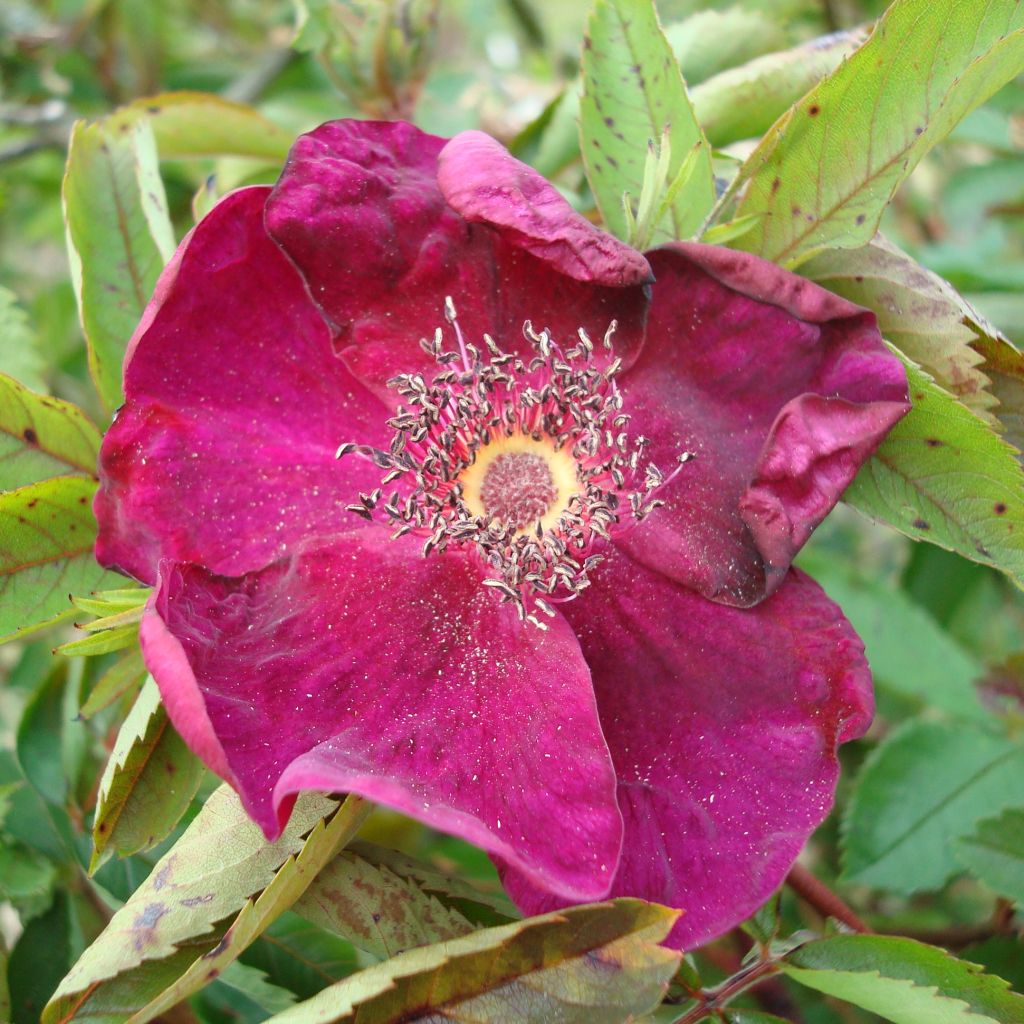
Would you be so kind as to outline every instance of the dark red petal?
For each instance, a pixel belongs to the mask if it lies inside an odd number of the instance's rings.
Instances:
[[[807,838],[831,808],[838,771],[836,745],[863,734],[873,713],[870,678],[861,643],[839,610],[810,578],[793,569],[773,596],[749,611],[717,605],[617,553],[594,573],[595,583],[578,602],[565,606],[592,670],[602,723],[619,776],[619,801],[626,826],[622,860],[611,894],[637,896],[685,910],[670,939],[673,945],[691,949],[730,929],[757,908],[781,883]],[[555,902],[509,871],[510,892],[527,914],[551,908]]]
[[[506,241],[536,255],[569,277],[582,281],[618,287],[648,283],[653,279],[645,256],[603,231],[574,210],[558,191],[537,172],[513,157],[500,143],[480,131],[466,131],[453,138],[441,151],[438,162],[438,183],[449,204],[468,221],[487,223],[498,229]]]
[[[142,646],[174,722],[190,745],[237,788],[248,811],[271,838],[279,833],[297,792],[308,789],[359,793],[491,850],[543,887],[576,901],[603,897],[618,862],[622,833],[611,760],[600,729],[589,673],[570,627],[558,616],[546,632],[524,623],[479,581],[479,572],[461,554],[420,558],[418,542],[388,540],[384,531],[368,528],[339,539],[331,549],[307,553],[239,579],[215,576],[198,567],[167,563],[142,626]]]
[[[163,275],[130,347],[125,372],[126,402],[104,440],[99,465],[102,487],[95,503],[100,530],[96,549],[98,560],[152,584],[161,557],[199,562],[217,572],[236,573],[265,565],[283,554],[360,522],[343,508],[377,483],[381,472],[362,458],[334,459],[342,441],[382,442],[387,409],[356,381],[332,352],[329,334],[295,270],[264,232],[261,215],[269,188],[249,188],[226,197],[183,243]]]
[[[909,409],[904,368],[882,343],[873,315],[768,262],[748,254],[710,246],[680,243],[648,253],[657,276],[642,357],[621,381],[633,429],[651,438],[650,457],[664,472],[674,468],[676,455],[687,450],[698,455],[660,496],[668,502],[622,541],[635,557],[717,601],[743,606],[757,602],[779,585],[795,555],[890,428]]]
[[[501,223],[471,224],[448,205],[437,181],[437,160],[445,141],[403,123],[340,121],[327,123],[297,141],[268,206],[267,227],[308,280],[311,293],[335,328],[337,348],[356,376],[388,402],[394,398],[384,385],[400,372],[436,372],[436,366],[425,357],[417,342],[444,324],[445,297],[452,297],[465,338],[481,347],[485,331],[508,351],[524,352],[523,321],[551,329],[557,341],[571,345],[580,326],[599,339],[613,319],[618,321],[617,350],[628,364],[640,346],[647,299],[643,287],[605,287],[607,277],[641,278],[633,264],[641,256],[593,228],[585,240],[578,216],[564,203],[562,221],[549,204],[544,222],[535,222],[533,236]],[[574,277],[564,273],[568,238],[582,251],[586,247],[593,273],[576,264]],[[522,200],[509,195],[509,220],[522,220]],[[455,349],[454,334],[447,330],[448,348]],[[547,230],[549,245],[540,236]]]

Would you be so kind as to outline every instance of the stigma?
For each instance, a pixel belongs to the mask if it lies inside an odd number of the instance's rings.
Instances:
[[[613,354],[614,320],[597,347],[582,327],[567,348],[526,320],[522,331],[532,354],[525,357],[504,351],[487,333],[478,347],[464,339],[451,298],[446,299],[445,318],[455,344],[448,344],[442,327],[420,345],[439,367],[430,379],[419,373],[401,374],[388,382],[402,400],[388,425],[395,432],[388,451],[349,443],[339,447],[337,457],[355,454],[372,460],[383,472],[381,486],[346,508],[368,519],[383,515],[394,528],[394,538],[412,533],[424,536],[423,555],[463,546],[482,563],[484,583],[514,605],[521,619],[545,629],[539,614],[555,615],[552,603],[576,599],[590,584],[589,575],[616,532],[635,526],[665,502],[656,495],[693,456],[684,451],[668,476],[644,457],[645,437],[630,437],[629,420],[616,379],[623,362]]]

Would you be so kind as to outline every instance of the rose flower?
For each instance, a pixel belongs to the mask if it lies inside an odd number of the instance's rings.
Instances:
[[[496,861],[511,895],[526,913],[622,894],[684,908],[672,942],[690,948],[737,924],[769,896],[833,801],[837,745],[863,733],[873,706],[863,647],[835,604],[789,562],[907,406],[905,373],[881,341],[873,315],[759,258],[717,247],[677,242],[641,255],[574,212],[552,186],[478,131],[440,140],[406,124],[337,121],[298,139],[276,187],[246,187],[225,197],[177,249],[128,348],[124,402],[101,448],[98,560],[154,587],[141,627],[142,650],[175,726],[206,765],[229,782],[269,838],[278,835],[300,790],[355,792],[485,848]]]

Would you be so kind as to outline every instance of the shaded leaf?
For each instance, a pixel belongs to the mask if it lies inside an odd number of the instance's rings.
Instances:
[[[806,943],[786,956],[781,965],[787,975],[806,986],[860,1006],[896,1024],[954,1024],[968,1020],[975,1024],[1024,1024],[1024,997],[1010,991],[1006,982],[996,976],[984,974],[978,966],[957,959],[942,950],[908,939],[888,936],[846,935]]]
[[[69,257],[82,326],[88,346],[90,372],[105,406],[110,413],[122,403],[121,367],[127,344],[153,291],[159,272],[172,255],[175,245],[163,185],[159,175],[153,132],[147,119],[135,118],[115,124],[78,122],[72,131],[63,191]]]
[[[906,364],[913,410],[892,431],[844,494],[844,499],[866,514],[891,525],[916,540],[926,540],[978,562],[998,568],[1020,581],[1024,580],[1024,475],[1013,448],[990,430],[988,426],[912,364]]]
[[[469,920],[478,924],[503,924],[520,916],[519,912],[503,893],[486,892],[455,875],[446,874],[429,864],[387,847],[357,839],[346,848],[374,866],[387,869],[400,877],[414,881],[419,888],[438,897],[447,906],[453,907]]]
[[[979,368],[989,380],[989,390],[998,404],[994,411],[1008,440],[1019,449],[1024,449],[1024,356],[1001,338],[985,332],[972,344],[983,360]]]
[[[251,1002],[262,1012],[260,1018],[283,1011],[297,1002],[294,994],[271,983],[262,972],[255,968],[247,966],[236,961],[228,966],[216,979],[216,985],[224,987],[232,998],[227,1006],[233,1013],[237,1013],[238,1001]]]
[[[80,709],[80,715],[84,718],[88,718],[109,706],[117,700],[141,686],[148,674],[139,649],[136,647],[127,651],[114,662],[98,679]]]
[[[967,0],[939,5],[930,0],[896,0],[877,24],[869,40],[776,123],[741,170],[735,186],[744,190],[737,212],[768,214],[737,246],[789,266],[826,247],[858,247],[873,238],[887,203],[922,156],[954,128],[957,122],[1024,69],[1024,8],[1014,0]]]
[[[869,757],[858,778],[843,821],[843,878],[907,895],[924,890],[936,890],[962,869],[956,857],[954,841],[971,834],[980,819],[997,814],[1005,808],[1024,805],[1024,745],[965,724],[951,725],[914,721],[889,735]]]
[[[96,563],[92,553],[96,530],[91,504],[96,482],[81,476],[63,476],[32,484],[0,495],[0,642],[71,615],[74,610],[68,599],[69,593],[89,591],[121,579],[117,574],[107,572]]]
[[[616,900],[608,903],[584,906],[474,933],[452,941],[412,950],[363,971],[273,1018],[274,1024],[294,1024],[373,1021],[377,1024],[424,1020],[512,1020],[544,1024],[555,1019],[566,1024],[615,1024],[656,1007],[679,963],[680,954],[657,945],[670,930],[679,912],[636,900]]]
[[[956,853],[958,858],[972,873],[996,892],[1024,906],[1024,807],[1019,806],[1005,811],[1002,815],[979,822],[974,833],[961,839],[957,844]]]
[[[149,679],[122,726],[100,782],[93,832],[94,850],[90,872],[94,872],[113,852],[122,857],[150,848],[166,838],[185,812],[197,790],[206,769],[188,748],[170,722],[154,681]]]
[[[580,105],[581,153],[592,190],[608,231],[626,240],[629,227],[623,207],[624,192],[637,199],[641,194],[648,143],[659,140],[667,128],[670,150],[668,181],[673,182],[687,158],[696,151],[696,161],[688,181],[680,189],[653,241],[689,237],[699,229],[716,199],[708,145],[697,125],[680,71],[649,0],[596,0],[589,22],[583,55],[583,94]]]
[[[698,120],[712,146],[722,147],[743,139],[761,137],[779,117],[836,67],[865,40],[867,34],[860,30],[838,33],[810,41],[792,49],[766,55],[741,66],[724,71],[692,87],[691,98]]]
[[[0,840],[0,900],[8,901],[16,908],[23,923],[46,910],[51,904],[58,871],[54,863],[19,845]]]
[[[250,106],[228,100],[214,94],[190,91],[175,91],[138,99],[118,110],[107,122],[113,130],[141,119],[147,121],[155,140],[160,159],[191,157],[244,156],[283,160],[292,144],[293,137]]]
[[[293,992],[301,998],[307,998],[358,969],[359,965],[355,949],[351,944],[287,910],[269,926],[254,944],[239,957],[242,962],[259,968],[272,982]]]
[[[317,795],[306,795],[298,801],[288,825],[277,842],[267,843],[260,829],[247,816],[233,791],[224,784],[212,794],[173,848],[156,865],[151,874],[113,918],[98,940],[87,949],[61,983],[42,1020],[48,1022],[73,1020],[79,1013],[102,1019],[101,1009],[137,993],[143,1006],[147,989],[130,971],[149,962],[174,960],[150,973],[150,997],[159,993],[194,962],[197,955],[220,941],[213,927],[245,906],[250,896],[267,888],[283,864],[303,847],[303,835],[338,806],[336,802]]]
[[[992,425],[997,397],[988,389],[990,381],[982,367],[985,357],[973,346],[984,342],[992,352],[1020,357],[1006,339],[980,316],[949,284],[879,236],[863,248],[843,250],[837,249],[819,254],[801,266],[801,273],[841,296],[877,312],[880,330],[891,343],[929,374],[943,388]]]
[[[44,914],[30,921],[10,953],[7,973],[12,1011],[12,1024],[38,1024],[40,1012],[68,965],[71,955],[71,922],[68,893],[59,892],[49,910]]]
[[[383,960],[408,949],[454,938],[473,932],[474,926],[456,910],[446,907],[434,897],[422,891],[415,882],[400,876],[386,867],[374,865],[350,850],[345,850],[321,871],[293,907],[294,911],[314,923],[350,941],[355,945]]]

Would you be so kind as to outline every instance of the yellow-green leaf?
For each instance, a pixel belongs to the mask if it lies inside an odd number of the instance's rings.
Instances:
[[[165,838],[184,814],[197,790],[205,769],[171,725],[154,681],[150,679],[143,688],[132,709],[122,725],[101,780],[93,829],[94,853],[90,870],[94,871],[114,852],[123,857],[152,847]]]
[[[660,946],[679,914],[676,910],[622,898],[608,903],[584,906],[476,932],[454,940],[408,951],[325,989],[316,996],[272,1018],[273,1024],[394,1024],[417,1021],[516,1021],[520,1024],[547,1024],[555,1019],[563,1024],[617,1024],[653,1009],[660,1002],[681,958],[679,953]]]
[[[919,160],[966,115],[1024,69],[1024,6],[1015,0],[896,0],[878,23],[869,40],[776,123],[741,170],[734,188],[743,191],[737,214],[765,213],[765,218],[736,246],[789,266],[827,247],[858,247],[875,235],[884,207]]]
[[[69,257],[82,326],[88,346],[90,372],[105,407],[111,412],[122,403],[122,364],[127,344],[153,291],[159,273],[176,247],[160,175],[151,123],[140,117],[115,122],[77,123],[72,131],[63,191]]]

